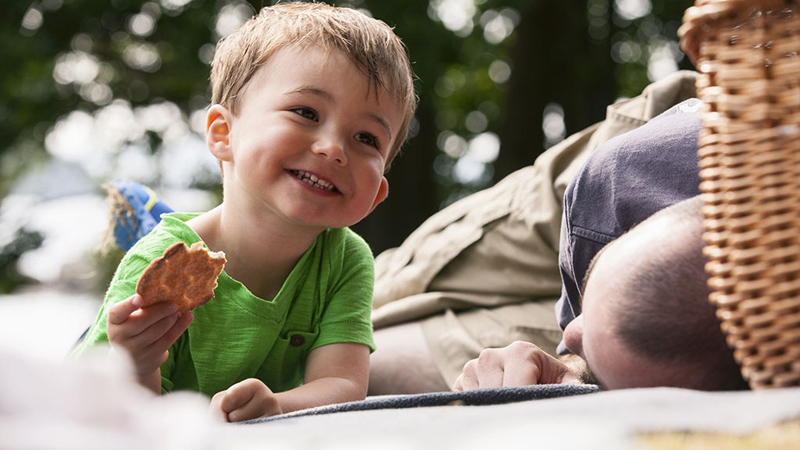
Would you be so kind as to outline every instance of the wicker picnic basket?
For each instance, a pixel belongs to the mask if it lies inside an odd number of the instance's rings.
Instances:
[[[705,103],[701,113],[702,129],[699,139],[701,189],[704,199],[706,253],[712,293],[710,297],[744,377],[754,389],[774,387],[800,386],[800,0],[698,0],[686,11],[680,33],[682,47],[692,58],[701,74],[697,81],[698,95]]]

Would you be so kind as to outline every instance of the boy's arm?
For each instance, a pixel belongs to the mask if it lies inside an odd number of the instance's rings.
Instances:
[[[323,346],[312,351],[307,360],[303,385],[288,391],[275,394],[262,382],[256,379],[245,380],[215,395],[212,399],[209,413],[224,421],[233,422],[275,415],[323,405],[360,400],[366,398],[369,367],[369,349],[366,345],[351,343],[338,343]]]
[[[284,413],[317,406],[352,401],[362,400],[366,397],[369,377],[369,349],[366,345],[351,343],[340,343],[322,346],[312,351],[307,358],[304,380],[304,384],[296,388],[276,395]]]

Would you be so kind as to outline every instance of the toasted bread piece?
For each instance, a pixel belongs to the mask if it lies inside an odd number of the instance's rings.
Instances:
[[[196,242],[189,249],[184,242],[177,242],[167,248],[162,256],[153,260],[139,278],[135,291],[142,296],[146,306],[162,302],[175,302],[178,306],[178,310],[182,312],[188,311],[211,300],[214,295],[214,290],[217,286],[217,278],[223,269],[226,262],[224,252],[212,252],[203,248],[202,242]]]

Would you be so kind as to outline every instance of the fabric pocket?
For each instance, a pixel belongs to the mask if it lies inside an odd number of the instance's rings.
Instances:
[[[320,332],[289,331],[277,338],[267,360],[258,373],[258,377],[266,382],[273,392],[282,392],[300,386],[303,382],[306,361],[311,349]]]

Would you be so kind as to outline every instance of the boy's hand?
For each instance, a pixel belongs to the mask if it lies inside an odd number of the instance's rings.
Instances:
[[[109,311],[107,325],[107,330],[110,343],[114,349],[125,349],[130,355],[134,363],[137,374],[140,378],[155,373],[168,358],[168,349],[189,326],[193,319],[193,315],[189,312],[180,315],[175,304],[168,302],[159,303],[143,308],[143,298],[137,294],[136,294],[114,305]]]
[[[213,396],[209,409],[209,414],[214,417],[225,422],[234,422],[281,414],[283,411],[274,393],[260,380],[252,378],[235,384],[225,391],[221,391]]]

